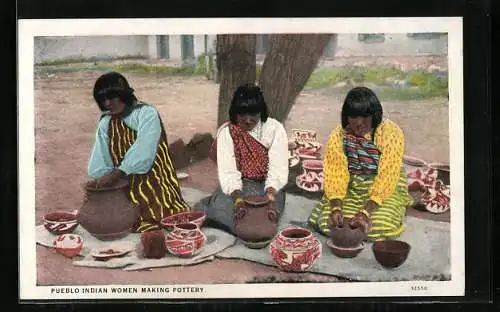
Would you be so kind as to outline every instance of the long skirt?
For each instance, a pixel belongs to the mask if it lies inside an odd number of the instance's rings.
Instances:
[[[230,195],[224,194],[219,186],[212,195],[202,199],[201,201],[194,206],[194,211],[205,211],[207,214],[207,225],[209,226],[219,228],[236,236],[233,224],[234,201]],[[243,179],[242,188],[242,196],[265,196],[264,186],[264,182],[259,182]],[[285,193],[282,191],[278,191],[275,196],[276,204],[276,210],[278,214],[278,223],[284,211],[285,203]]]
[[[404,169],[402,169],[400,175],[397,185],[394,192],[388,199],[384,200],[380,206],[371,213],[372,228],[367,235],[367,240],[372,241],[398,238],[405,228],[404,221],[406,212],[406,208],[412,204],[413,200],[408,191],[407,177]],[[362,209],[369,199],[368,191],[374,182],[375,176],[363,176],[353,175],[350,180],[346,196],[342,202],[342,213],[345,219],[349,219]],[[314,207],[308,221],[313,226],[323,235],[329,236],[330,232],[328,224],[328,220],[331,210],[328,199],[324,198]]]

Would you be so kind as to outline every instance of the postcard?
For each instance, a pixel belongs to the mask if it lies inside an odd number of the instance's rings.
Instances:
[[[21,300],[102,299],[321,298],[358,297],[464,296],[465,283],[464,244],[464,188],[462,19],[458,17],[407,18],[352,18],[104,19],[19,20],[19,102],[19,276]]]

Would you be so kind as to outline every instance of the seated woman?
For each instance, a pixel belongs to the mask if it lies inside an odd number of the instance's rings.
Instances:
[[[276,223],[284,211],[285,195],[282,189],[288,181],[288,143],[286,131],[281,123],[268,116],[268,109],[262,93],[259,87],[247,84],[239,87],[234,93],[229,112],[230,121],[223,124],[218,130],[216,137],[216,158],[219,186],[212,195],[201,200],[195,209],[206,211],[208,222],[235,235],[235,226],[233,222],[242,216],[239,211],[243,204],[242,196],[267,196],[274,207],[276,214]]]
[[[407,177],[402,165],[405,143],[403,131],[393,122],[383,118],[383,111],[380,101],[372,90],[365,87],[355,87],[347,94],[342,108],[341,119],[342,123],[334,129],[326,145],[324,160],[324,195],[322,200],[313,210],[307,221],[325,235],[330,235],[329,223],[335,226],[343,223],[345,217],[351,227],[360,227],[367,235],[369,241],[397,238],[404,231],[404,219],[407,206],[412,205],[412,199],[408,192]]]
[[[141,216],[134,231],[143,232],[160,229],[160,220],[169,215],[191,210],[182,197],[175,169],[172,163],[169,151],[166,133],[158,111],[152,106],[137,100],[133,90],[124,76],[116,72],[109,72],[99,77],[95,83],[93,92],[94,98],[102,114],[97,127],[95,141],[88,164],[88,173],[94,180],[89,182],[94,187],[110,187],[120,178],[128,179],[130,183],[130,199],[140,211]]]

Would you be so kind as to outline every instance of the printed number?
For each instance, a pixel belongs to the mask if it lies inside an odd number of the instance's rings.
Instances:
[[[411,290],[414,291],[426,291],[428,290],[427,286],[417,285],[415,286],[411,286]]]

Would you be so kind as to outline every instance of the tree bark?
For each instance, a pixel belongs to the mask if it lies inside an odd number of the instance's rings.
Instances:
[[[325,48],[332,38],[332,34],[278,34],[271,36],[270,47],[263,64],[259,80],[259,85],[262,90],[271,115],[281,122],[285,121],[289,114],[297,97],[304,87],[307,81],[317,65],[319,60],[322,55]]]
[[[230,35],[217,35],[217,44],[216,48],[217,54],[217,69],[220,83],[219,94],[218,119],[218,126],[229,119],[229,110],[232,97],[236,88],[245,83],[255,83],[256,79],[256,53],[255,49],[256,43],[256,34],[232,34]]]

